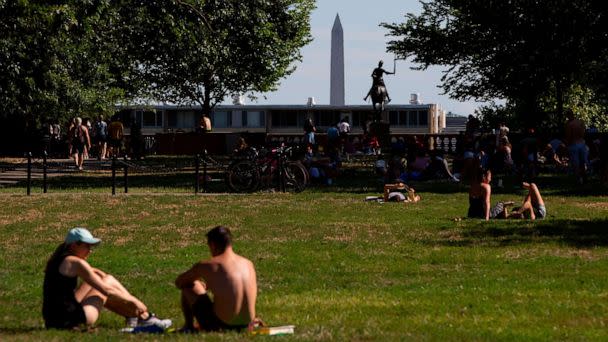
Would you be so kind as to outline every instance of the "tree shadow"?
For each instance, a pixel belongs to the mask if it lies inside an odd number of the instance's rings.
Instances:
[[[445,234],[440,237],[423,241],[423,243],[434,246],[468,247],[473,246],[493,246],[497,247],[512,246],[523,244],[539,244],[558,243],[580,248],[587,247],[608,246],[608,219],[587,220],[589,221],[573,220],[567,220],[517,221],[518,225],[502,224],[502,227],[488,227],[482,224],[478,226],[465,228],[463,232],[457,236]],[[507,223],[515,223],[511,221]]]

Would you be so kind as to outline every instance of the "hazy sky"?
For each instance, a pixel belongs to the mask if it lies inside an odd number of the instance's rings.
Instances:
[[[297,64],[297,70],[281,82],[279,89],[275,92],[265,94],[267,99],[260,97],[258,104],[305,104],[308,97],[314,97],[317,104],[329,104],[331,31],[336,14],[339,14],[344,33],[345,83],[346,104],[364,104],[363,98],[371,85],[371,72],[381,58],[385,62],[384,67],[388,72],[393,70],[393,55],[386,54],[386,42],[390,40],[385,29],[378,25],[382,22],[403,22],[406,12],[419,13],[422,8],[417,0],[380,0],[374,1],[352,0],[318,0],[316,9],[311,15],[311,27],[314,40],[302,50],[303,61]],[[472,102],[460,102],[452,100],[447,95],[440,95],[441,89],[437,87],[440,83],[441,69],[435,68],[424,71],[409,70],[412,65],[409,61],[397,61],[396,75],[386,75],[384,79],[394,104],[409,104],[410,93],[419,93],[423,103],[435,103],[441,105],[444,110],[464,115],[472,113],[481,103]]]

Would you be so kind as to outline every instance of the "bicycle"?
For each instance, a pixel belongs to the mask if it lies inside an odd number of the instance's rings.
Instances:
[[[278,187],[281,191],[292,192],[302,192],[306,187],[310,178],[306,169],[299,161],[295,161],[290,159],[295,152],[294,147],[288,146],[282,146],[265,153],[252,148],[242,159],[233,161],[229,167],[226,178],[229,186],[232,190],[240,192],[252,192],[262,187],[266,188],[270,188],[277,183]]]

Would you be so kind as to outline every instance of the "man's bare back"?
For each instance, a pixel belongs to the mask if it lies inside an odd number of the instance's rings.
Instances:
[[[230,250],[207,261],[201,263],[204,267],[202,276],[207,286],[207,290],[213,293],[214,301],[214,308],[217,315],[223,321],[230,325],[234,325],[249,324],[255,317],[255,305],[257,294],[257,286],[255,269],[251,261],[233,252],[230,247]]]
[[[255,319],[255,305],[257,297],[257,284],[255,268],[251,261],[235,253],[232,248],[230,231],[227,227],[217,226],[207,234],[208,240],[207,242],[212,255],[211,259],[198,262],[187,271],[178,276],[175,282],[177,287],[182,291],[182,308],[186,322],[184,329],[194,329],[193,318],[197,318],[200,328],[207,331],[217,331],[233,329],[242,329]],[[213,293],[213,302],[209,297],[207,291]]]

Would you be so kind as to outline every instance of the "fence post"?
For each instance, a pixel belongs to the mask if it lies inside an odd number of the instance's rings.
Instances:
[[[43,152],[43,193],[45,193],[46,194],[48,189],[47,178],[47,152],[45,149]]]
[[[27,156],[27,190],[26,190],[28,197],[31,193],[31,182],[32,162],[32,153],[28,151]]]
[[[283,158],[283,152],[284,151],[280,150],[279,155],[279,167],[278,165],[279,171],[279,181],[280,191],[284,193],[286,192],[285,179],[284,165]]]
[[[124,193],[128,193],[128,167],[127,160],[127,156],[125,153],[124,158]]]
[[[114,196],[116,193],[116,156],[115,153],[112,157],[112,162],[111,166],[112,172],[112,195]]]
[[[206,191],[208,190],[207,183],[208,172],[207,168],[207,164],[205,161],[203,164],[203,191],[207,192]],[[205,148],[204,153],[205,159],[207,156],[207,151]]]
[[[200,171],[200,158],[199,154],[196,154],[195,157],[195,194],[199,193],[200,187],[200,177],[199,179]]]

